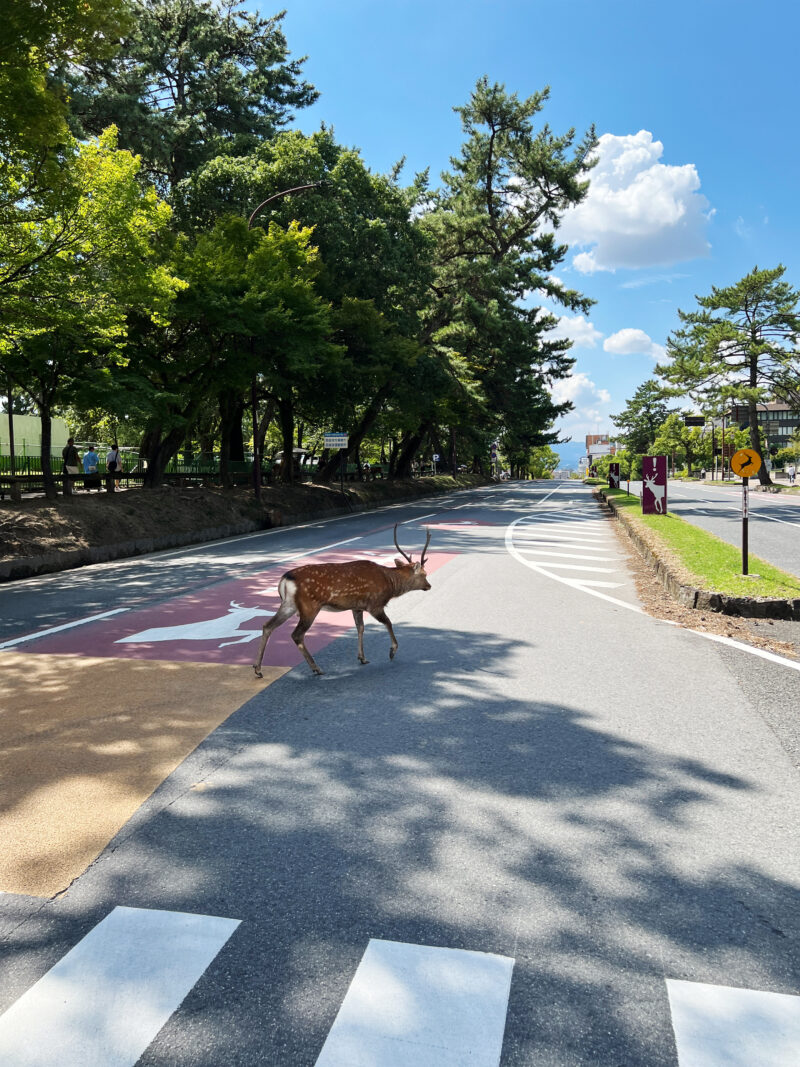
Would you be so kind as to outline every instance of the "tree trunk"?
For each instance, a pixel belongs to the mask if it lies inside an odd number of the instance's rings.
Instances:
[[[52,435],[51,412],[49,404],[40,403],[39,407],[41,427],[41,458],[45,495],[48,500],[57,500],[57,486],[53,475],[51,461]]]
[[[356,427],[348,436],[348,446],[345,461],[354,451],[358,451],[365,437],[375,422],[386,399],[390,395],[393,383],[385,383],[377,392],[362,415]],[[327,462],[321,465],[321,469],[318,470],[318,477],[320,481],[329,481],[338,475],[339,465],[339,453],[335,452]]]
[[[142,442],[141,453],[148,464],[144,474],[143,487],[149,489],[157,488],[161,486],[164,480],[163,475],[170,460],[178,451],[185,436],[185,426],[172,428],[163,438],[160,426],[153,426],[146,432]]]
[[[229,465],[229,461],[244,461],[244,455],[242,425],[244,413],[244,399],[242,395],[235,391],[228,390],[219,395],[219,405],[221,421],[221,430],[220,473],[223,485],[226,489],[232,487]]]
[[[10,472],[13,477],[16,472],[15,449],[14,427],[13,416],[13,386],[9,377],[7,388],[8,402],[8,418],[9,440],[10,462]]]
[[[410,478],[412,473],[411,468],[412,463],[421,446],[428,431],[427,424],[421,427],[416,433],[409,435],[403,445],[397,458],[395,470],[395,476],[400,479]]]
[[[773,484],[765,460],[758,420],[757,402],[753,401],[748,401],[748,407],[749,423],[751,446],[758,454],[761,459],[761,466],[758,472],[758,477],[761,485],[769,485]]]
[[[287,484],[291,484],[294,479],[293,449],[294,445],[294,426],[293,405],[291,397],[281,397],[277,398],[278,416],[281,430],[283,450],[283,458],[281,468],[281,481]]]

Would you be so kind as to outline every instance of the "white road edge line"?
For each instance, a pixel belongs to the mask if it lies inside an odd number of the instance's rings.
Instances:
[[[7,1067],[84,1067],[88,1064],[101,1064],[105,1067],[132,1067],[221,950],[239,924],[239,920],[193,914],[123,907],[116,907],[0,1017],[0,1062]]]
[[[510,555],[524,565],[550,579],[579,590],[615,605],[643,615],[648,614],[640,607],[583,585],[577,585],[572,581],[557,575],[547,573],[546,569],[523,557],[516,549],[513,543],[513,532],[518,523],[525,521],[523,517],[512,522],[505,530],[505,546]],[[684,627],[672,620],[657,619],[651,616],[657,622],[676,627],[709,640],[717,642],[766,660],[800,672],[800,662],[794,661],[730,638]]]
[[[353,1067],[357,1064],[379,1064],[383,1067],[460,1067],[498,1067],[500,1059],[514,959],[489,953],[371,939],[317,1060],[316,1067]]]
[[[13,639],[0,644],[0,650],[28,642],[89,623],[114,616],[132,610],[128,608],[119,608],[103,613],[94,615],[44,630]]]

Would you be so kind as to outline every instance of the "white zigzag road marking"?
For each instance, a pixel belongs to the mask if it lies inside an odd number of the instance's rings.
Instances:
[[[572,587],[619,607],[641,614],[646,614],[641,606],[625,601],[601,592],[597,585],[609,587],[609,583],[597,583],[589,581],[578,581],[548,572],[545,564],[538,564],[523,555],[523,551],[514,545],[515,535],[520,524],[527,522],[529,530],[535,519],[522,517],[509,524],[505,532],[505,546],[510,555],[525,566],[553,580]],[[800,672],[800,663],[727,637],[686,628],[689,633],[788,668]],[[680,623],[670,620],[655,620],[666,625],[680,628]],[[570,544],[569,547],[577,549],[584,547],[578,544]],[[560,487],[551,491],[550,496],[559,491]],[[541,503],[537,502],[537,510],[541,509]],[[602,523],[606,520],[595,520]]]

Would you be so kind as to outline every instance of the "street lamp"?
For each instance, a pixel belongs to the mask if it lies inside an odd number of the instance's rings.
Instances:
[[[261,458],[259,448],[257,392],[257,376],[254,371],[251,384],[251,397],[253,428],[253,467],[254,495],[258,501],[261,497]],[[261,210],[273,201],[290,194],[323,187],[327,184],[327,179],[321,179],[317,181],[285,189],[273,194],[257,206],[248,219],[248,230],[252,229],[253,222]],[[293,455],[290,451],[289,463],[293,463]]]

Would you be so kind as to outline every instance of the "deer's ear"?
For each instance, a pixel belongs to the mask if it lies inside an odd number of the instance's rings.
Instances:
[[[396,567],[401,568],[407,565],[405,560],[399,558],[395,558],[394,560]]]

